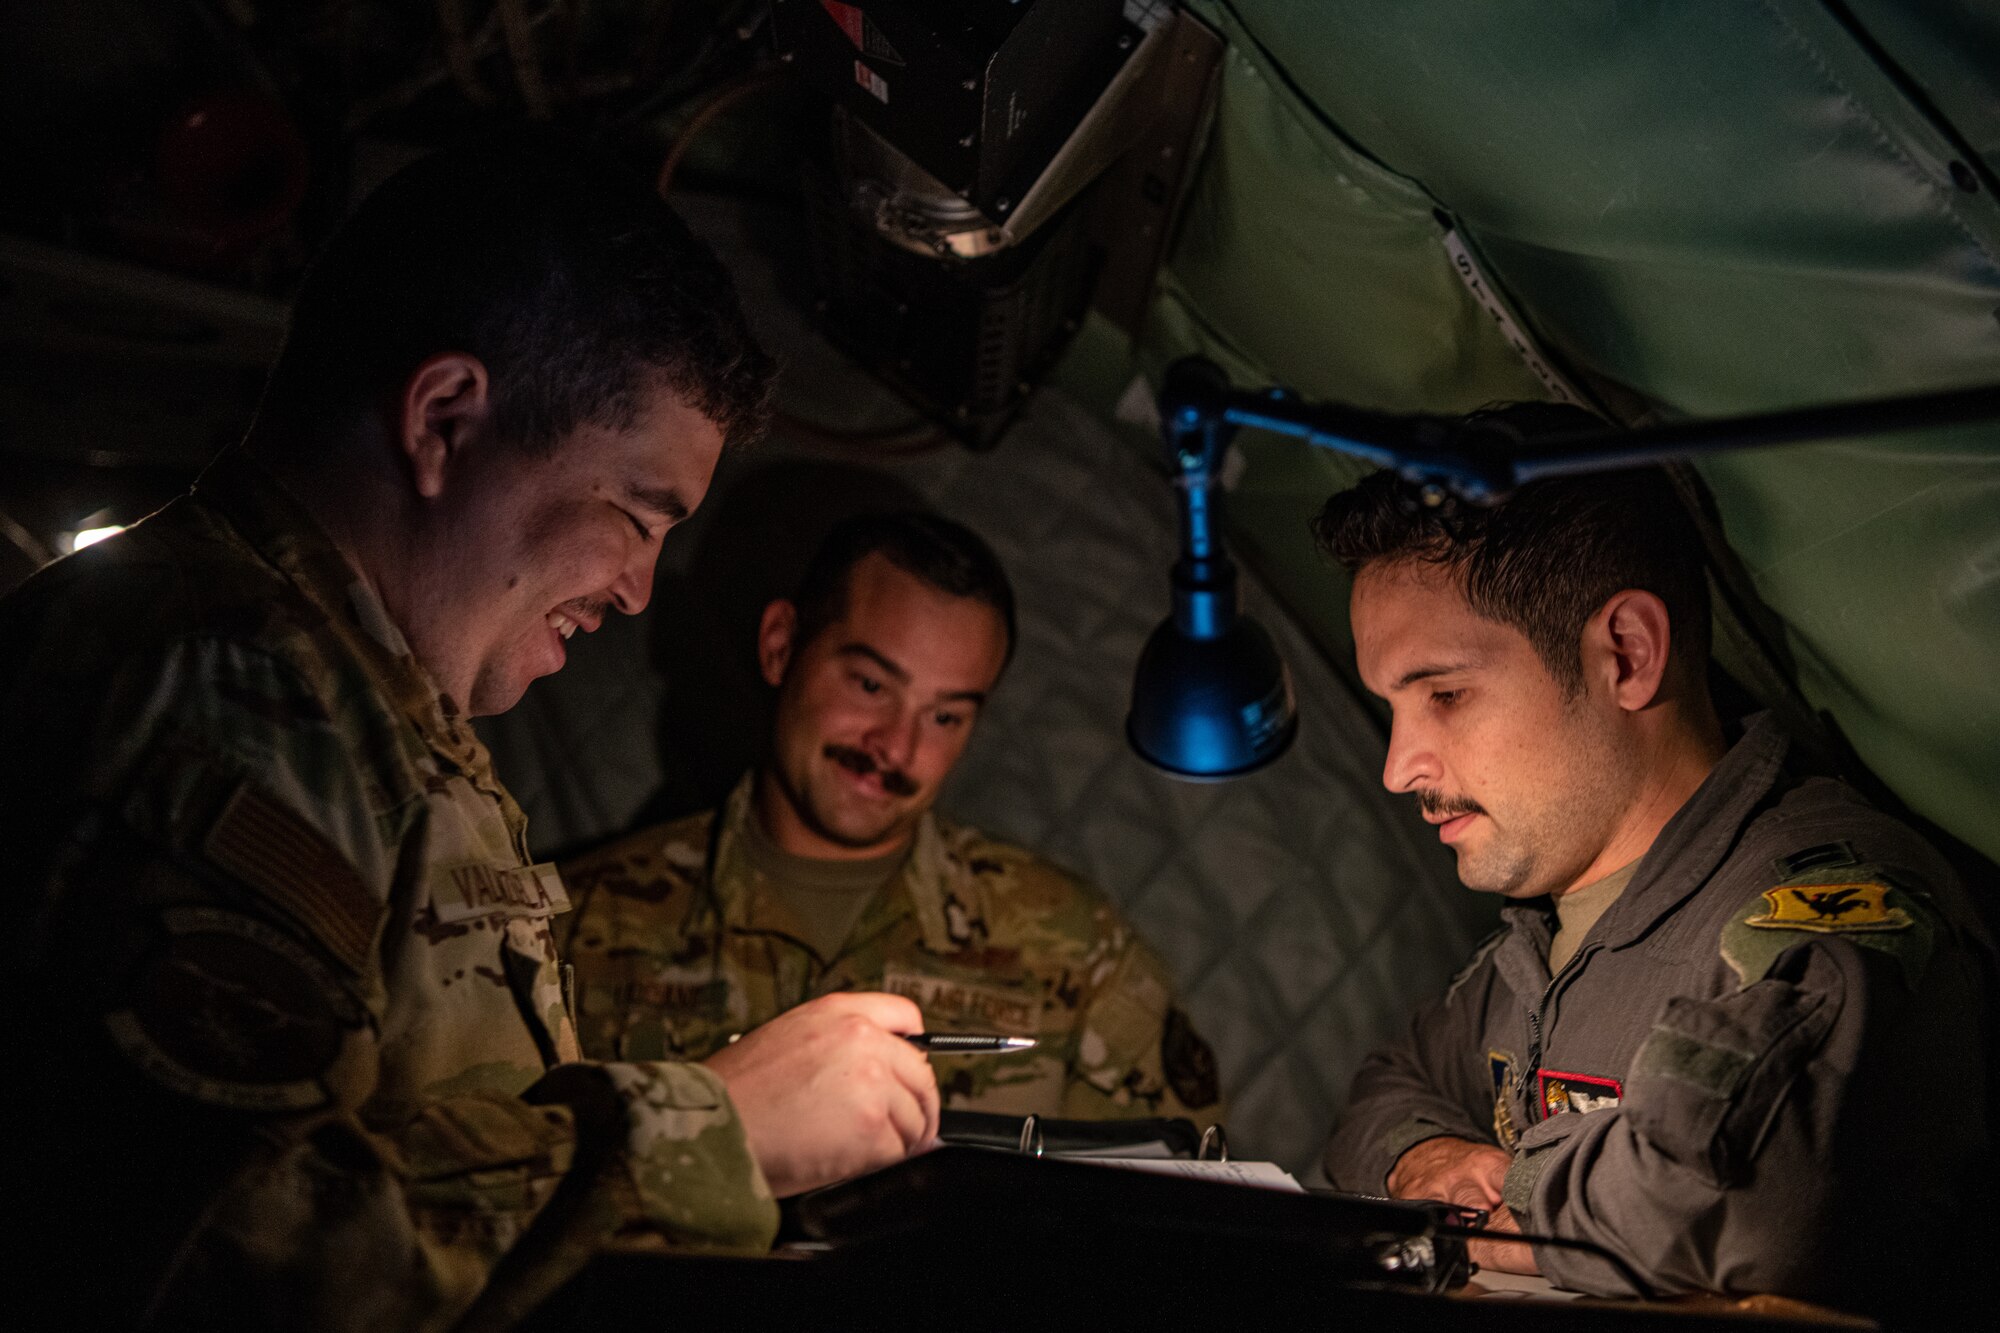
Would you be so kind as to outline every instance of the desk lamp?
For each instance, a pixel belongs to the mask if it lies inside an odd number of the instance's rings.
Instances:
[[[1179,495],[1181,550],[1171,572],[1172,612],[1149,636],[1134,674],[1127,739],[1140,758],[1169,775],[1190,780],[1226,780],[1258,770],[1282,756],[1298,734],[1291,677],[1268,632],[1238,610],[1235,566],[1221,544],[1216,477],[1230,437],[1245,426],[1297,437],[1392,469],[1418,488],[1424,504],[1493,504],[1526,483],[1557,476],[1661,463],[1724,450],[1889,433],[2000,419],[2000,385],[1724,419],[1680,422],[1632,430],[1609,426],[1524,439],[1502,422],[1373,412],[1333,403],[1309,404],[1287,389],[1236,390],[1213,362],[1191,356],[1169,366],[1158,398],[1162,428]]]

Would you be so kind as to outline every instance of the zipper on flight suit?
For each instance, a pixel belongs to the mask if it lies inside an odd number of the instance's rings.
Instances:
[[[1587,942],[1550,980],[1535,1007],[1529,1010],[1528,1015],[1531,1032],[1531,1043],[1523,1085],[1524,1097],[1531,1088],[1535,1090],[1530,1098],[1531,1123],[1538,1123],[1545,1118],[1539,1091],[1539,1073],[1543,1047],[1543,1034],[1541,1017],[1559,981],[1602,945]]]

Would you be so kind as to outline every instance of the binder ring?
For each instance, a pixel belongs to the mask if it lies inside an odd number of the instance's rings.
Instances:
[[[1045,1146],[1037,1115],[1031,1112],[1023,1119],[1018,1149],[1021,1153],[1030,1154],[1036,1158],[1042,1158]]]
[[[1226,1163],[1229,1159],[1229,1149],[1226,1134],[1221,1123],[1209,1125],[1203,1132],[1197,1148],[1196,1160],[1209,1160],[1212,1150],[1216,1161]]]

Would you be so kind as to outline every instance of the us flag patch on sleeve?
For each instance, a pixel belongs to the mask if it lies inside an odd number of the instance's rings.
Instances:
[[[340,962],[354,972],[363,969],[384,909],[352,863],[322,832],[290,809],[245,783],[235,790],[204,841],[202,851],[207,861],[242,885],[254,890],[303,926]]]

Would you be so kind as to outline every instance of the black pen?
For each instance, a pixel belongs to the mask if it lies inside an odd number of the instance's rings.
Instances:
[[[1038,1044],[1035,1038],[990,1034],[937,1033],[904,1034],[905,1039],[920,1049],[933,1054],[975,1054],[1008,1053],[1032,1049]]]

